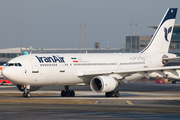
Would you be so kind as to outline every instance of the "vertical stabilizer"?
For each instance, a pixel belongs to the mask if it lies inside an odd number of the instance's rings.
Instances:
[[[169,8],[166,12],[163,18],[154,34],[150,42],[145,49],[144,49],[139,53],[168,53],[168,51],[171,39],[174,26],[176,14],[177,12],[177,8]]]

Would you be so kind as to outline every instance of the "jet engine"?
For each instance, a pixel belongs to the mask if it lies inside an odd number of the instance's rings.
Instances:
[[[19,85],[17,84],[16,86],[19,91],[24,92],[25,88],[24,85]],[[41,86],[37,86],[35,87],[31,86],[30,89],[30,91],[34,91],[38,90]]]
[[[113,78],[114,77],[108,76],[96,76],[98,77],[94,77],[90,82],[90,86],[93,91],[96,92],[100,93],[101,92],[108,92],[112,91],[119,85],[118,81]]]

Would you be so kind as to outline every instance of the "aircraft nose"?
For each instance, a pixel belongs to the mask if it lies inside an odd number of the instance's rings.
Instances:
[[[5,68],[3,68],[1,72],[2,76],[7,79],[10,77],[11,73]]]
[[[1,74],[4,78],[5,76],[4,77],[5,70],[5,69],[6,68],[2,69]]]

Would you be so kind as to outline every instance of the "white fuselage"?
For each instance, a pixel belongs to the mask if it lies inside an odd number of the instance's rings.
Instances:
[[[83,54],[36,54],[24,55],[13,59],[8,62],[9,64],[14,63],[20,63],[23,65],[21,66],[14,66],[16,65],[9,66],[5,66],[3,70],[4,75],[6,71],[10,72],[5,74],[10,74],[7,79],[17,84],[26,85],[36,86],[57,85],[89,85],[92,78],[93,77],[87,76],[89,77],[78,77],[78,75],[88,71],[95,71],[123,69],[131,69],[144,68],[159,67],[163,66],[162,62],[162,58],[164,54],[154,54],[132,53],[126,53],[96,54],[85,53]],[[135,74],[128,77],[127,76],[127,80],[130,81],[138,79],[144,76],[139,74]],[[168,56],[175,56],[172,54],[165,54]]]

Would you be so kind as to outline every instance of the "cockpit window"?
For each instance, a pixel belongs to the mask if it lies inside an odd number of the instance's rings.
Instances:
[[[19,65],[17,66],[22,66],[21,63],[16,63]]]
[[[8,63],[4,66],[14,66],[21,67],[22,66],[21,63]]]
[[[9,66],[14,66],[14,63],[9,63],[8,67]]]

